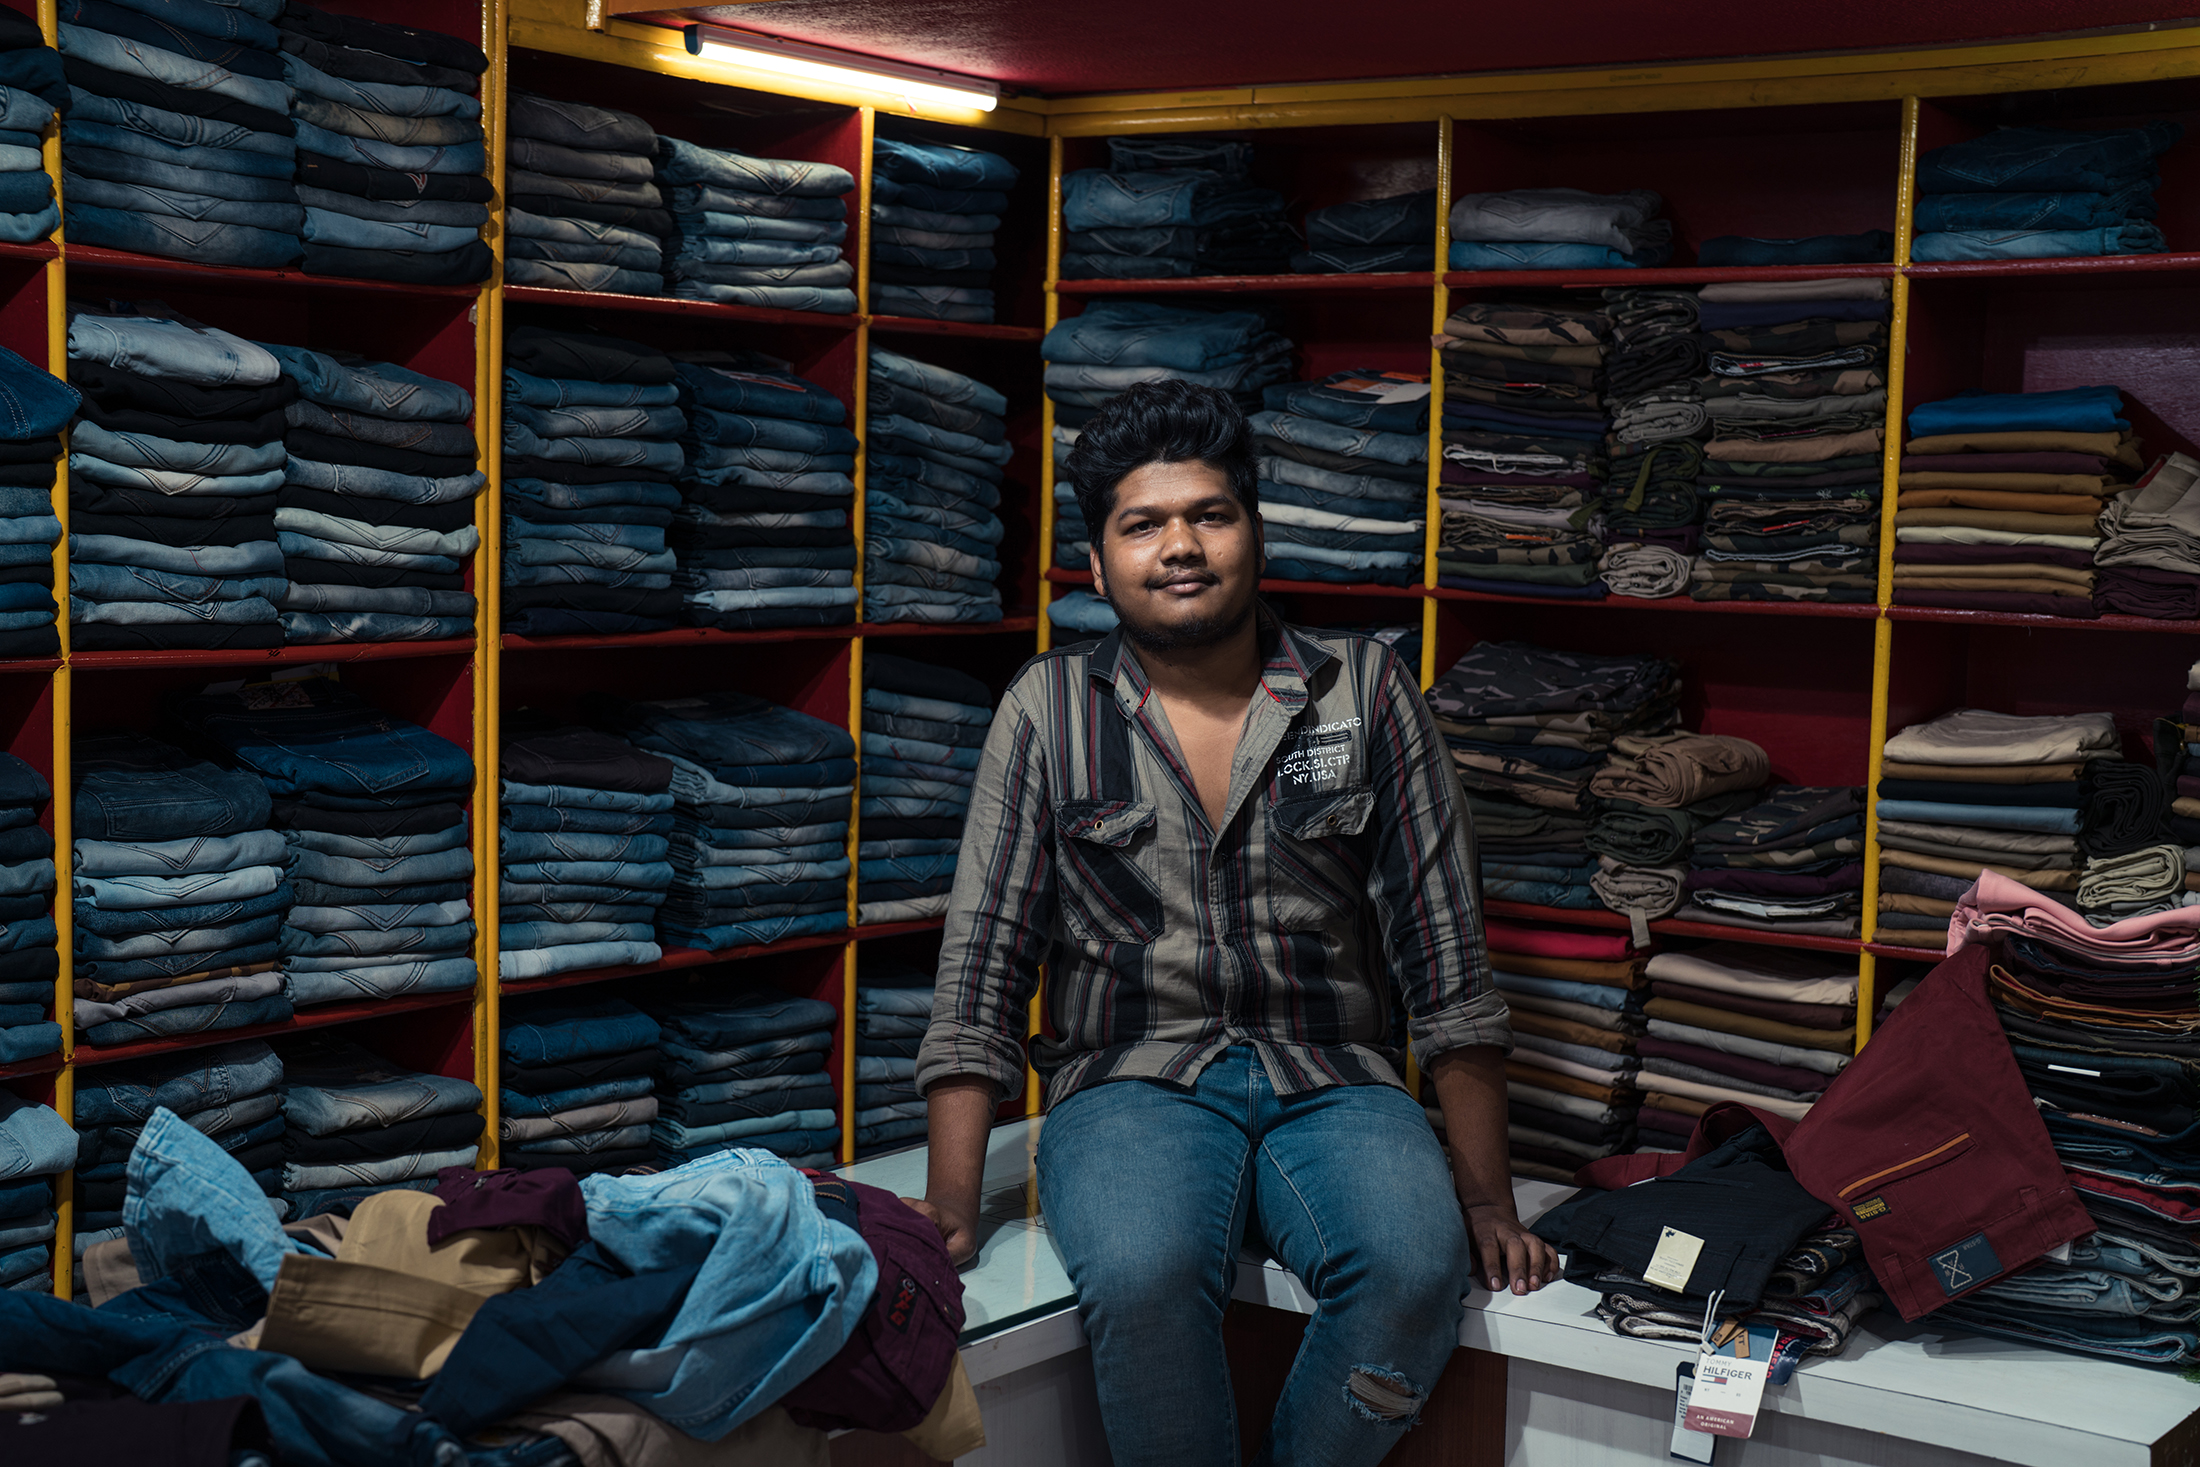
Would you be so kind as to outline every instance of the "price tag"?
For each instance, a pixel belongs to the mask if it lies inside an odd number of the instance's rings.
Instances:
[[[1662,1229],[1660,1239],[1643,1276],[1647,1282],[1680,1293],[1685,1293],[1695,1264],[1704,1245],[1702,1239],[1668,1226]]]
[[[1722,1327],[1714,1341],[1705,1341],[1694,1364],[1694,1384],[1690,1403],[1682,1416],[1685,1424],[1691,1430],[1745,1439],[1751,1435],[1777,1342],[1777,1331],[1767,1327],[1747,1328],[1731,1324]]]
[[[1682,1361],[1676,1367],[1676,1400],[1668,1455],[1677,1460],[1700,1464],[1706,1467],[1713,1463],[1718,1437],[1714,1434],[1692,1430],[1686,1425],[1685,1417],[1691,1402],[1694,1366],[1691,1362]]]

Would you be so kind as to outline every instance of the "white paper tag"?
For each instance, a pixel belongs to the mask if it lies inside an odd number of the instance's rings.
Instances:
[[[1643,1274],[1645,1281],[1676,1292],[1685,1292],[1696,1261],[1703,1247],[1702,1239],[1670,1227],[1665,1227],[1650,1261]]]
[[[1674,1459],[1706,1466],[1713,1463],[1718,1438],[1715,1434],[1691,1430],[1684,1421],[1692,1398],[1694,1364],[1683,1360],[1677,1365],[1676,1399],[1668,1454]]]
[[[1754,1330],[1736,1327],[1726,1342],[1714,1348],[1706,1341],[1694,1363],[1694,1387],[1689,1405],[1682,1419],[1691,1430],[1746,1439],[1752,1434],[1778,1334],[1772,1329]]]
[[[2100,1078],[2101,1071],[2051,1063],[2045,1067],[2051,1072],[2072,1074],[2095,1078]]]

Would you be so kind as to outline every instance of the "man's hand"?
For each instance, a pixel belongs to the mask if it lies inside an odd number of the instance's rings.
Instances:
[[[1494,1294],[1508,1290],[1521,1296],[1554,1282],[1561,1272],[1556,1253],[1548,1244],[1525,1228],[1510,1207],[1493,1204],[1469,1208],[1466,1215],[1477,1261],[1478,1274]]]
[[[931,1221],[941,1234],[952,1262],[959,1267],[974,1258],[978,1251],[975,1215],[950,1210],[927,1200],[905,1197],[902,1201]]]

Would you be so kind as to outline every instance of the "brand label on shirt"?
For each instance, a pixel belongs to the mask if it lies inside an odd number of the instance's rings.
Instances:
[[[1931,1255],[1929,1262],[1945,1293],[1951,1297],[1996,1277],[2003,1271],[2003,1266],[1982,1231],[1949,1248]]]
[[[899,1331],[906,1332],[913,1316],[914,1308],[920,1292],[917,1284],[910,1276],[903,1274],[899,1280],[894,1297],[887,1314],[888,1322]]]
[[[1876,1219],[1889,1213],[1891,1209],[1883,1197],[1875,1196],[1857,1203],[1853,1210],[1855,1217],[1860,1221]]]
[[[1295,793],[1343,782],[1352,764],[1356,730],[1362,725],[1362,718],[1353,717],[1307,728],[1298,732],[1284,755],[1278,771],[1284,790]]]

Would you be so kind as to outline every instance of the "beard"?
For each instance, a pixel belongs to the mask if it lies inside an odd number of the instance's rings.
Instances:
[[[1105,599],[1116,612],[1125,637],[1135,648],[1161,653],[1189,650],[1221,642],[1238,633],[1254,615],[1256,598],[1248,594],[1233,607],[1221,608],[1174,624],[1149,624],[1136,621],[1111,595]]]

